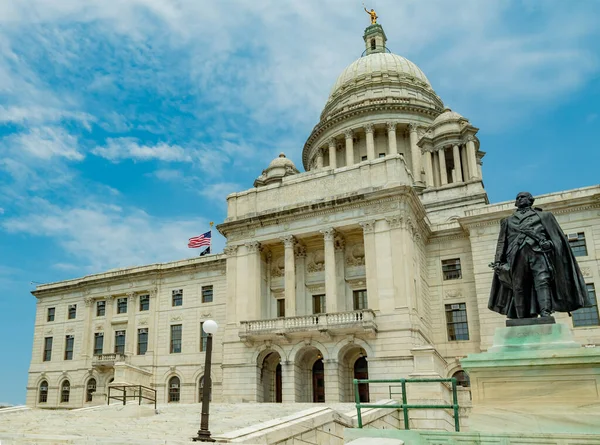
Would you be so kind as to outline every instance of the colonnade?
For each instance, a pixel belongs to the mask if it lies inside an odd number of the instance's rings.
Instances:
[[[424,148],[423,155],[426,187],[435,187],[444,186],[451,183],[465,182],[480,179],[480,175],[476,157],[476,149],[473,137],[469,137],[463,142],[458,142],[436,148]],[[451,154],[453,167],[449,172],[446,160],[446,153],[448,150]]]

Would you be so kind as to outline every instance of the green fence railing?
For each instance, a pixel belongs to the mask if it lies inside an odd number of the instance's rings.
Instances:
[[[457,393],[457,382],[456,378],[442,378],[438,379],[385,379],[381,380],[363,379],[354,379],[355,400],[357,411],[358,425],[359,429],[363,427],[361,409],[376,408],[402,409],[403,413],[404,426],[406,430],[410,430],[408,411],[410,409],[452,409],[454,417],[455,431],[460,432],[459,413],[459,409]],[[451,383],[452,393],[452,404],[426,405],[408,404],[406,388],[407,383]],[[368,384],[370,383],[400,383],[402,400],[402,404],[377,404],[363,403],[360,401],[359,388],[359,384]],[[389,385],[390,399],[392,394],[392,386]]]

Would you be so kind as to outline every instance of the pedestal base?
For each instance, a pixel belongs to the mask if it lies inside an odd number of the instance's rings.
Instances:
[[[506,327],[520,326],[524,326],[546,324],[555,324],[555,318],[552,316],[548,316],[544,317],[531,318],[517,319],[506,319]]]

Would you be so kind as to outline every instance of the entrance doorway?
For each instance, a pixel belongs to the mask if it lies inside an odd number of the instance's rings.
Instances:
[[[312,369],[313,383],[313,403],[325,403],[325,385],[324,370],[324,366],[322,358],[319,358],[313,365]]]
[[[282,370],[281,365],[282,364],[278,363],[276,368],[275,375],[275,402],[278,403],[282,403]]]
[[[365,357],[359,357],[354,364],[354,379],[368,379],[368,363]],[[369,402],[369,387],[368,383],[363,383],[358,385],[358,390],[360,402]]]
[[[281,357],[278,352],[270,350],[264,352],[266,354],[263,359],[259,356],[260,371],[259,378],[259,388],[257,401],[261,402],[272,403],[282,403],[282,376]]]

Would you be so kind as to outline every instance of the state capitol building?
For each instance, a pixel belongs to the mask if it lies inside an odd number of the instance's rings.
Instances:
[[[379,23],[365,29],[363,55],[343,70],[335,82],[324,108],[302,151],[303,173],[283,153],[271,162],[249,189],[228,195],[226,220],[216,227],[228,241],[223,253],[184,260],[115,270],[39,286],[33,292],[37,300],[34,341],[27,390],[28,406],[73,408],[107,403],[108,385],[137,384],[156,389],[158,403],[199,403],[203,385],[206,339],[201,323],[211,318],[220,325],[214,339],[211,394],[214,402],[354,402],[352,378],[457,377],[468,393],[468,377],[460,368],[459,359],[488,349],[496,328],[504,325],[505,318],[487,309],[493,271],[487,266],[494,258],[500,220],[514,211],[513,202],[489,204],[481,168],[484,152],[477,135],[478,129],[468,119],[446,107],[418,66],[386,49],[386,34]],[[600,285],[600,185],[537,196],[536,205],[555,214],[577,258],[592,299]],[[575,339],[585,345],[600,345],[598,306],[555,315],[558,321],[572,327]],[[363,384],[360,400],[377,400],[388,396]]]

